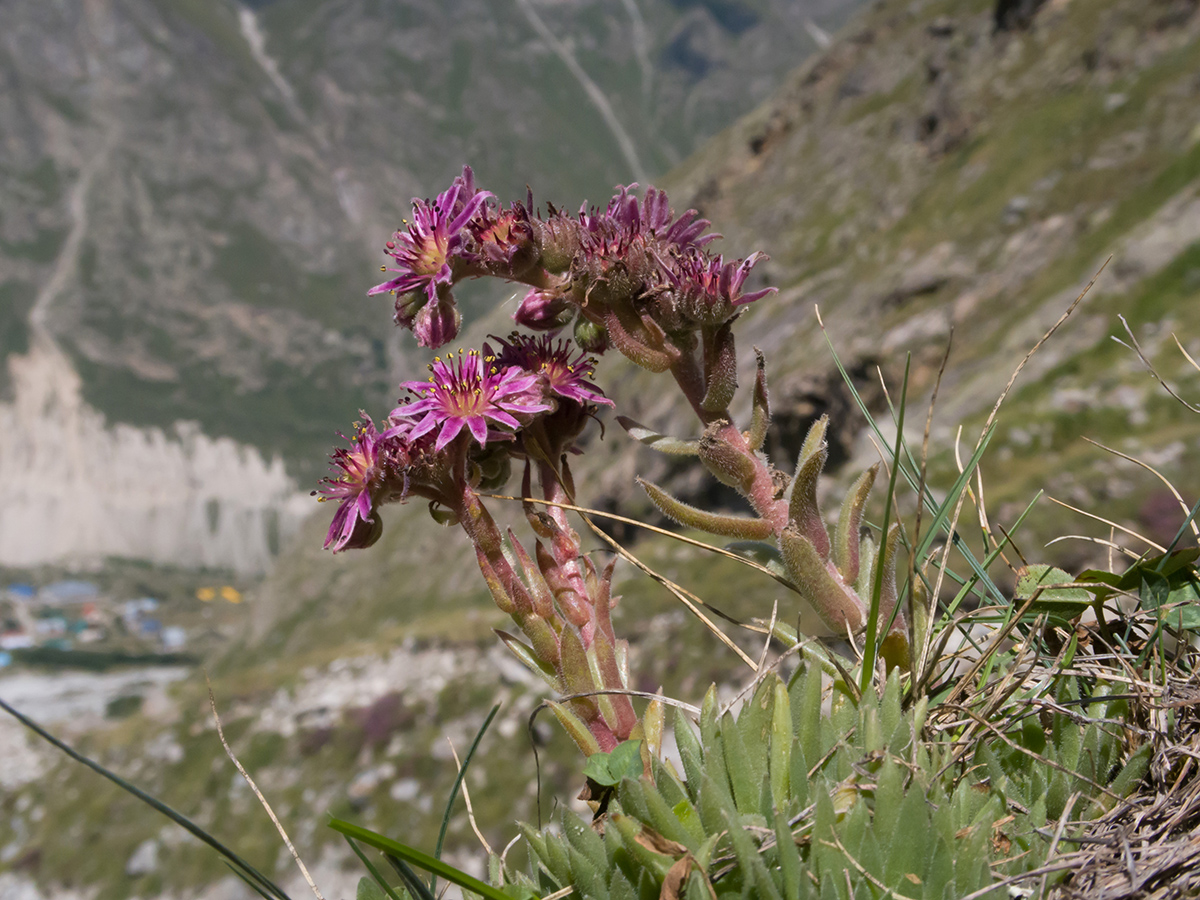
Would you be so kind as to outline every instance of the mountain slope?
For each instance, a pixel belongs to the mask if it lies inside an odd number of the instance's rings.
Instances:
[[[886,1],[865,12],[827,53],[796,71],[782,90],[687,161],[666,180],[678,209],[695,204],[716,221],[732,254],[765,249],[780,296],[756,304],[740,324],[744,353],[755,343],[767,351],[782,425],[777,452],[790,453],[808,418],[829,407],[837,414],[835,453],[859,463],[872,452],[852,417],[810,307],[819,302],[831,339],[865,386],[881,365],[894,391],[907,351],[914,352],[914,398],[928,393],[951,326],[955,340],[933,424],[931,485],[943,490],[954,470],[948,448],[960,423],[970,440],[1019,360],[1112,254],[1089,299],[1022,373],[984,466],[989,507],[1001,525],[1039,488],[1140,529],[1174,531],[1183,513],[1146,508],[1157,489],[1151,477],[1081,441],[1091,435],[1151,461],[1195,499],[1197,423],[1141,370],[1135,356],[1110,341],[1125,313],[1144,348],[1186,397],[1200,389],[1167,336],[1174,329],[1194,357],[1200,335],[1200,149],[1195,136],[1200,20],[1193,3],[1049,0],[1020,28],[996,29],[995,5],[974,0]],[[341,811],[426,847],[437,830],[438,803],[454,772],[442,738],[450,734],[461,749],[497,698],[506,708],[471,776],[477,814],[491,841],[509,835],[512,815],[532,816],[533,800],[500,789],[533,769],[521,730],[539,693],[506,665],[489,630],[495,624],[464,544],[414,506],[388,508],[381,542],[367,551],[330,556],[319,549],[325,523],[310,519],[252,602],[256,620],[246,641],[216,668],[218,693],[234,743],[329,884],[347,876],[348,856],[315,821],[313,809]],[[0,829],[0,846],[18,847],[22,884],[59,882],[66,822],[94,849],[76,883],[104,885],[105,896],[163,894],[194,896],[220,876],[217,864],[151,818],[109,828],[112,796],[94,790],[89,774],[58,768],[41,785],[22,784]],[[192,810],[285,878],[291,863],[220,757],[199,683],[178,695],[179,719],[164,726],[138,715],[91,739],[96,751]],[[724,658],[647,580],[621,573],[621,629],[636,636],[630,666],[649,691],[662,683],[683,699],[697,700]],[[680,548],[645,542],[636,549],[661,571],[740,615],[766,615],[776,592]],[[617,503],[637,472],[658,464],[612,428],[577,479],[588,502]],[[612,392],[622,407],[665,427],[688,429],[687,418],[626,367]],[[1106,532],[1042,505],[1016,539],[1029,558],[1063,553],[1040,540],[1067,531]],[[473,839],[457,818],[451,835],[456,861],[471,866]],[[133,762],[125,746],[153,735],[153,760]],[[131,864],[142,847],[155,848],[155,872]],[[570,782],[573,768],[549,764],[548,777]],[[924,416],[912,413],[917,443]]]
[[[73,441],[111,443],[118,424],[139,428],[137,442],[190,453],[175,434],[176,422],[195,422],[208,440],[233,439],[250,461],[229,473],[271,500],[252,504],[251,518],[285,518],[282,534],[294,530],[297,489],[324,474],[323,450],[361,405],[386,405],[412,354],[388,328],[388,304],[364,298],[381,245],[410,201],[471,163],[501,191],[521,191],[528,180],[563,204],[665,167],[727,121],[747,91],[760,98],[809,47],[809,18],[836,24],[854,2],[625,2],[619,16],[598,0],[581,4],[288,0],[244,6],[229,0],[116,0],[81,4],[0,6],[0,210],[0,355],[32,354],[21,371],[78,374],[82,401],[101,431],[76,430]],[[79,530],[53,524],[62,540],[12,553],[0,539],[2,563],[71,562],[111,555],[238,564],[224,539],[189,533],[204,549],[179,556],[184,538],[142,550],[158,519],[232,499],[203,461],[190,464],[184,490],[141,457],[136,465],[168,500],[159,508],[135,502],[117,516],[124,541],[106,541],[100,521]],[[33,469],[54,468],[53,442],[34,440],[39,428],[15,411],[36,405],[39,388],[18,402],[7,364],[0,373],[0,404],[20,427],[7,458],[36,458]],[[32,491],[0,504],[0,534],[17,530],[33,509],[59,508],[52,492]],[[97,465],[74,490],[103,497],[103,477]],[[280,464],[293,482],[258,473]],[[257,525],[252,541],[271,543]]]
[[[1189,5],[1165,4],[1149,19],[1133,1],[1047,3],[1023,30],[996,30],[994,5],[967,1],[878,6],[861,15],[829,51],[798,69],[776,95],[673,171],[665,181],[677,210],[693,205],[716,222],[732,255],[763,249],[773,258],[761,267],[781,294],[753,305],[739,323],[743,373],[752,371],[751,347],[766,351],[779,427],[768,446],[786,464],[814,416],[833,412],[832,457],[850,474],[878,458],[836,370],[811,307],[819,303],[831,339],[868,400],[884,411],[876,365],[897,391],[907,352],[913,352],[911,440],[920,447],[924,408],[952,327],[953,345],[932,425],[931,485],[947,486],[955,475],[953,445],[960,424],[970,444],[1018,363],[1112,255],[1113,259],[1075,315],[1026,366],[1009,399],[984,467],[990,513],[1006,527],[1039,490],[1167,541],[1184,516],[1154,476],[1081,440],[1086,436],[1152,462],[1192,500],[1200,486],[1189,456],[1198,432],[1194,416],[1162,391],[1133,353],[1110,341],[1124,313],[1161,371],[1186,395],[1196,397],[1200,381],[1167,337],[1174,330],[1195,358],[1200,350],[1200,254],[1200,145],[1193,130],[1199,105],[1190,84],[1200,56],[1200,20]],[[410,564],[404,548],[419,510],[387,509],[382,548],[322,562],[314,523],[306,549],[297,547],[288,569],[304,573],[302,595],[317,609],[336,585],[358,584],[357,595],[337,590],[338,606],[359,623],[387,615],[373,586],[405,582]],[[624,512],[647,512],[633,475],[670,480],[679,493],[699,497],[712,490],[702,473],[674,469],[612,428],[605,441],[592,443],[576,475],[587,503]],[[667,430],[690,432],[690,414],[622,359],[604,362],[621,412]],[[1073,565],[1098,556],[1092,545],[1079,542],[1040,549],[1049,538],[1091,529],[1082,518],[1044,501],[1024,527],[1022,551]],[[261,629],[289,609],[296,578],[264,585]],[[478,327],[476,335],[505,326],[500,315]],[[304,646],[320,629],[301,625]]]

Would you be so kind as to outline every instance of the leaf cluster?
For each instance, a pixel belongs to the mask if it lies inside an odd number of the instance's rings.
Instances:
[[[681,711],[673,724],[679,764],[647,756],[651,778],[625,760],[601,771],[624,771],[604,814],[591,824],[566,811],[547,830],[523,829],[534,862],[528,874],[505,873],[508,881],[541,897],[568,887],[587,900],[631,900],[656,897],[826,898],[919,897],[1007,896],[998,879],[1032,870],[1044,860],[1050,839],[1043,826],[1063,813],[1070,795],[1081,794],[1075,814],[1094,814],[1136,785],[1147,764],[1147,747],[1126,759],[1126,734],[1117,726],[1125,703],[1096,688],[1089,718],[1062,711],[1052,715],[1048,734],[1037,718],[1016,723],[1013,735],[1000,731],[982,736],[971,760],[956,754],[952,732],[930,737],[925,726],[926,702],[903,708],[900,681],[893,675],[879,697],[872,690],[858,698],[835,685],[831,701],[818,668],[801,669],[787,686],[774,674],[763,680],[738,715],[719,710],[714,691],[708,692],[697,730]],[[1057,696],[1063,704],[1080,700],[1076,679],[1064,678]]]

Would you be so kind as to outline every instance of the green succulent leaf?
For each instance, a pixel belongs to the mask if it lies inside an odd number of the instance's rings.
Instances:
[[[583,774],[602,786],[615,786],[627,777],[636,779],[642,775],[641,740],[628,740],[620,744],[609,753],[599,752],[589,756],[584,767]]]
[[[847,493],[841,509],[836,527],[833,548],[834,562],[847,583],[854,584],[858,579],[860,568],[860,530],[863,519],[863,510],[881,464],[877,463],[861,475]]]
[[[769,427],[771,418],[769,396],[765,372],[765,357],[759,349],[755,347],[756,365],[756,377],[753,395],[753,400],[751,424],[747,437],[749,446],[756,451],[761,450]]]
[[[638,481],[656,507],[665,515],[679,524],[722,537],[735,538],[751,541],[760,541],[772,536],[772,526],[767,520],[758,518],[714,513],[699,509],[673,497],[657,485],[639,478]]]

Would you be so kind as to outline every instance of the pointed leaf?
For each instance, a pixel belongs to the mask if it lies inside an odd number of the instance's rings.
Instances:
[[[690,456],[697,456],[699,448],[699,440],[685,440],[660,434],[628,417],[622,416],[617,416],[618,423],[635,439],[652,448],[669,455]]]
[[[712,338],[711,343],[705,341],[705,377],[707,388],[700,407],[709,413],[722,413],[732,401],[738,387],[736,347],[730,323],[725,323],[718,328]]]
[[[818,482],[828,456],[828,451],[823,439],[824,427],[817,428],[824,418],[809,431],[793,480],[785,493],[785,499],[788,504],[788,515],[791,526],[814,546],[822,563],[829,558],[831,547],[828,531],[822,517],[817,496]],[[823,437],[817,445],[809,451],[809,442],[818,430]]]
[[[792,745],[794,741],[789,697],[784,683],[776,678],[773,689],[774,696],[770,737],[769,766],[770,782],[775,809],[785,809],[790,795],[790,781]]]
[[[532,672],[545,680],[548,685],[556,692],[565,692],[565,686],[554,670],[539,659],[530,647],[511,634],[497,629],[493,629],[494,633],[501,639],[507,649]]]
[[[847,584],[853,584],[858,580],[860,561],[860,530],[863,518],[863,510],[881,464],[877,463],[859,477],[846,495],[838,518],[833,546],[834,561]]]
[[[809,539],[789,525],[780,537],[782,555],[790,577],[801,597],[811,605],[828,627],[838,634],[855,633],[862,627],[864,619],[860,601],[849,593],[844,585],[830,574],[820,554]]]
[[[547,700],[546,703],[570,737],[585,754],[589,756],[599,753],[603,750],[597,740],[587,727],[582,720],[561,703]]]
[[[657,485],[639,478],[638,481],[656,507],[665,515],[679,524],[719,536],[753,541],[766,539],[772,535],[771,523],[763,519],[706,512],[673,497]]]
[[[751,448],[756,451],[761,450],[769,427],[771,418],[769,397],[765,372],[765,357],[759,349],[755,347],[756,365],[756,377],[753,395],[753,404],[751,424],[747,437],[747,442]]]

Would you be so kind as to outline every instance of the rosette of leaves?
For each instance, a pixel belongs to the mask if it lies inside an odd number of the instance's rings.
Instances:
[[[1040,828],[1055,822],[1067,812],[1072,820],[1088,820],[1106,811],[1135,787],[1146,773],[1153,748],[1149,741],[1127,754],[1126,722],[1131,718],[1127,700],[1106,683],[1095,683],[1086,697],[1081,697],[1080,678],[1061,675],[1047,702],[1029,705],[1024,713],[1012,716],[1000,739],[980,741],[974,757],[991,790],[1003,796],[1029,827]]]
[[[1070,791],[1082,793],[1075,811],[1093,814],[1135,784],[1144,768],[1145,750],[1122,764],[1125,740],[1119,733],[1065,715],[1055,720],[1038,756],[1015,757],[1005,740],[988,733],[975,754],[956,754],[952,736],[925,736],[926,700],[903,709],[899,679],[893,674],[881,696],[853,697],[849,689],[835,690],[831,711],[823,711],[821,674],[809,669],[786,685],[775,676],[767,677],[737,715],[719,712],[714,690],[705,698],[698,729],[681,713],[673,724],[681,771],[639,747],[625,746],[590,763],[589,771],[612,775],[614,793],[592,824],[566,811],[547,829],[524,828],[531,858],[530,872],[513,875],[493,860],[493,880],[511,893],[545,896],[570,886],[578,897],[600,900],[685,897],[694,900],[724,897],[779,898],[925,897],[1009,896],[998,880],[1034,869],[1044,860],[1051,834],[1038,828],[1062,811]],[[1121,716],[1119,699],[1101,708],[1103,715]]]

